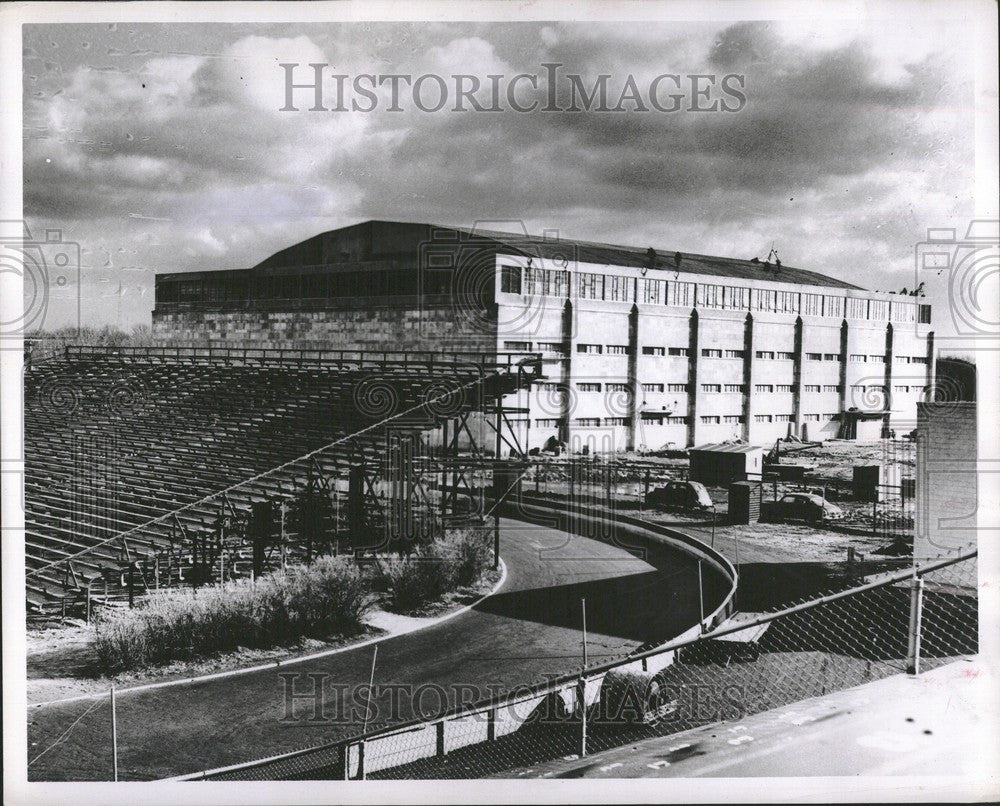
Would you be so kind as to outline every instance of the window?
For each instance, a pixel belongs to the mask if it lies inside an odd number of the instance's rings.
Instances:
[[[745,355],[744,350],[739,350],[731,349],[724,351],[724,357],[731,359],[743,359]]]
[[[894,392],[909,393],[910,389],[909,385],[894,385]]]
[[[761,289],[753,289],[751,292],[751,309],[759,311],[777,311],[777,291]]]
[[[716,393],[721,392],[721,385],[717,384],[702,384],[701,388],[703,392]]]
[[[686,393],[688,389],[687,388],[687,384],[681,383],[671,383],[666,385],[666,390],[670,392],[675,392]]]
[[[780,384],[774,386],[775,392],[784,393],[789,393],[793,391],[793,386],[786,384]]]
[[[799,298],[798,292],[778,291],[776,299],[776,311],[786,313],[798,313]]]
[[[521,294],[521,271],[520,267],[514,266],[503,266],[501,270],[501,291],[505,293]]]
[[[688,356],[689,352],[688,348],[672,347],[668,349],[668,355],[673,356]]]
[[[928,361],[927,357],[923,356],[912,356],[911,359],[911,363],[916,364],[922,364],[927,365]]]
[[[846,317],[852,319],[868,319],[868,300],[864,299],[850,298],[846,298]]]
[[[824,385],[822,389],[823,391],[828,393],[831,392],[840,393],[840,388],[839,384],[834,384],[832,385]]]
[[[918,322],[922,324],[931,324],[931,305],[919,304],[918,309]]]
[[[629,392],[629,385],[626,383],[607,383],[605,386],[607,392]]]
[[[718,358],[722,358],[722,353],[721,349],[702,349],[701,354],[703,357]]]
[[[843,318],[844,312],[844,297],[824,295],[824,316],[828,317]]]
[[[777,360],[794,360],[795,357],[793,352],[782,351],[778,351],[775,356]]]
[[[910,303],[906,303],[893,301],[890,305],[890,316],[892,321],[909,323],[913,323],[917,321],[917,305]]]
[[[805,384],[804,387],[804,392],[809,393],[817,393],[821,391],[820,385],[815,385]]]
[[[582,418],[576,418],[576,424],[581,427],[599,427],[601,423],[600,418],[595,418],[586,417]]]
[[[840,414],[838,413],[825,414],[823,418],[830,420],[840,420]]]
[[[744,310],[748,310],[750,306],[750,289],[748,288],[727,286],[725,290],[725,307],[729,309]]]
[[[578,390],[582,392],[601,392],[601,384],[592,382],[581,382],[577,384]]]
[[[643,346],[642,351],[643,355],[648,355],[661,356],[665,355],[666,351],[664,347],[650,346]]]
[[[763,423],[767,422],[768,423],[772,422],[772,415],[754,415],[754,421],[759,423]]]
[[[606,278],[606,299],[613,301],[633,301],[633,278],[629,277],[615,275],[611,275]]]
[[[772,393],[774,390],[774,386],[769,384],[756,384],[755,387],[755,392],[760,393]]]
[[[560,342],[540,342],[537,346],[538,351],[549,352],[564,353],[564,345]]]
[[[774,415],[774,422],[791,422],[793,418],[791,414],[781,414],[777,415]]]
[[[806,360],[815,361],[822,361],[822,353],[810,353],[805,353]]]
[[[742,384],[724,384],[723,387],[723,391],[729,393],[741,393],[745,390]]]
[[[895,355],[893,359],[895,363],[903,363],[908,364],[912,361],[909,356],[901,355]]]
[[[599,344],[589,344],[579,343],[577,346],[577,353],[594,354],[603,354],[603,346]]]
[[[665,417],[662,413],[654,412],[641,412],[641,420],[646,423],[657,425],[663,425]]]
[[[701,416],[700,421],[704,424],[719,424],[721,420],[720,416],[714,416],[711,415],[707,416]]]
[[[721,308],[723,305],[723,286],[708,284],[698,284],[698,307]]]
[[[504,341],[504,350],[521,351],[527,352],[531,350],[531,341]]]
[[[607,354],[612,355],[629,355],[630,353],[629,347],[626,345],[607,345]]]
[[[568,296],[568,289],[569,273],[561,270],[526,267],[523,271],[523,293],[534,296],[538,295],[553,296]]]
[[[665,282],[661,280],[647,279],[639,280],[640,284],[640,298],[643,303],[650,304],[661,304],[665,295],[664,290]]]
[[[545,382],[543,386],[544,391],[556,392],[562,390],[562,385],[557,382]]]
[[[832,361],[841,362],[841,355],[838,353],[824,353],[824,361]]]
[[[851,392],[862,393],[865,391],[865,386],[856,384],[850,386]]]
[[[628,418],[624,417],[605,417],[604,420],[604,426],[627,426],[629,422]]]
[[[882,385],[868,385],[865,389],[869,392],[876,392],[884,394],[886,388]]]
[[[561,426],[562,422],[561,418],[544,418],[540,419],[536,419],[536,426],[541,427],[557,427]]]
[[[804,414],[804,420],[810,422],[817,422],[821,419],[819,414]]]
[[[660,383],[644,383],[641,385],[642,391],[647,392],[655,393],[664,391],[664,384]],[[609,388],[610,390],[610,383]]]
[[[876,355],[872,354],[874,355],[869,355],[869,361],[873,363],[885,363],[885,355]]]
[[[801,294],[802,310],[803,315],[822,316],[822,295],[816,294],[805,293]]]
[[[687,424],[687,417],[681,416],[669,416],[664,418],[667,424]]]
[[[850,354],[849,359],[850,363],[867,363],[867,354]]]
[[[723,423],[728,424],[735,424],[742,423],[745,419],[740,415],[724,415],[723,418]]]
[[[695,284],[687,282],[669,282],[667,291],[668,297],[668,305],[686,307],[692,307],[694,304],[694,298]]]
[[[604,293],[604,275],[589,273],[580,273],[576,275],[577,291],[577,297],[585,299],[603,299]]]
[[[868,318],[877,321],[884,321],[889,319],[889,302],[885,300],[874,300],[869,300],[869,305]]]
[[[775,357],[775,353],[772,351],[756,351],[755,355],[757,359],[766,359],[773,360]]]

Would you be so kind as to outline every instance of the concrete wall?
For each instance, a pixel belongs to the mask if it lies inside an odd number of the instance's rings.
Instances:
[[[966,547],[977,540],[976,515],[978,503],[977,441],[976,405],[973,401],[917,404],[917,451],[914,559],[943,556]]]
[[[416,305],[404,308],[376,307],[360,310],[284,311],[194,311],[172,313],[153,313],[153,331],[155,339],[171,344],[295,349],[392,350],[448,350],[493,351],[497,344],[495,326],[447,306],[422,308]]]

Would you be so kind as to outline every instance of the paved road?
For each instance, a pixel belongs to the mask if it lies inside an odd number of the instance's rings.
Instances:
[[[435,627],[380,642],[375,680],[384,688],[376,703],[379,713],[371,727],[412,718],[419,710],[436,711],[443,699],[452,705],[525,683],[536,682],[580,668],[580,598],[586,596],[591,663],[612,658],[653,639],[666,640],[698,621],[697,581],[692,559],[667,548],[641,561],[617,546],[505,519],[501,552],[509,571],[504,588],[472,610]],[[118,702],[119,773],[122,780],[147,780],[232,764],[334,740],[360,732],[360,706],[341,719],[337,713],[348,700],[335,687],[367,684],[373,648],[366,647],[291,666],[283,674],[296,673],[296,691],[313,687],[311,674],[326,675],[320,720],[313,722],[315,701],[296,700],[291,720],[287,717],[282,670],[270,669],[238,677],[122,695]],[[29,759],[47,749],[79,717],[79,721],[62,740],[29,767],[30,780],[110,780],[112,768],[109,704],[88,701],[47,706],[29,711]],[[391,690],[389,684],[410,685],[410,691]]]

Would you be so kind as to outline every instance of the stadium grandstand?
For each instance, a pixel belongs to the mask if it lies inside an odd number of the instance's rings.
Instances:
[[[477,437],[467,420],[473,412],[495,414],[478,420],[479,434],[487,424],[502,428],[504,413],[496,402],[535,379],[533,356],[301,350],[67,347],[63,353],[30,362],[25,374],[25,467],[27,594],[29,614],[90,610],[93,603],[121,601],[164,586],[232,579],[274,568],[291,554],[371,550],[387,539],[410,539],[439,530],[459,501],[460,472],[435,467],[430,478],[417,478],[419,458],[440,458]]]

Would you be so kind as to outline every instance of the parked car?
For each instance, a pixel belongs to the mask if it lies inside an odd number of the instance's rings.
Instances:
[[[786,494],[776,501],[772,502],[764,502],[762,506],[762,517],[766,520],[774,521],[803,520],[809,522],[819,522],[825,520],[840,520],[844,515],[843,510],[816,494],[805,492],[795,492]]]
[[[685,481],[669,481],[664,485],[650,490],[646,498],[646,504],[659,507],[702,511],[711,509],[714,505],[712,500],[705,486],[701,482]]]

